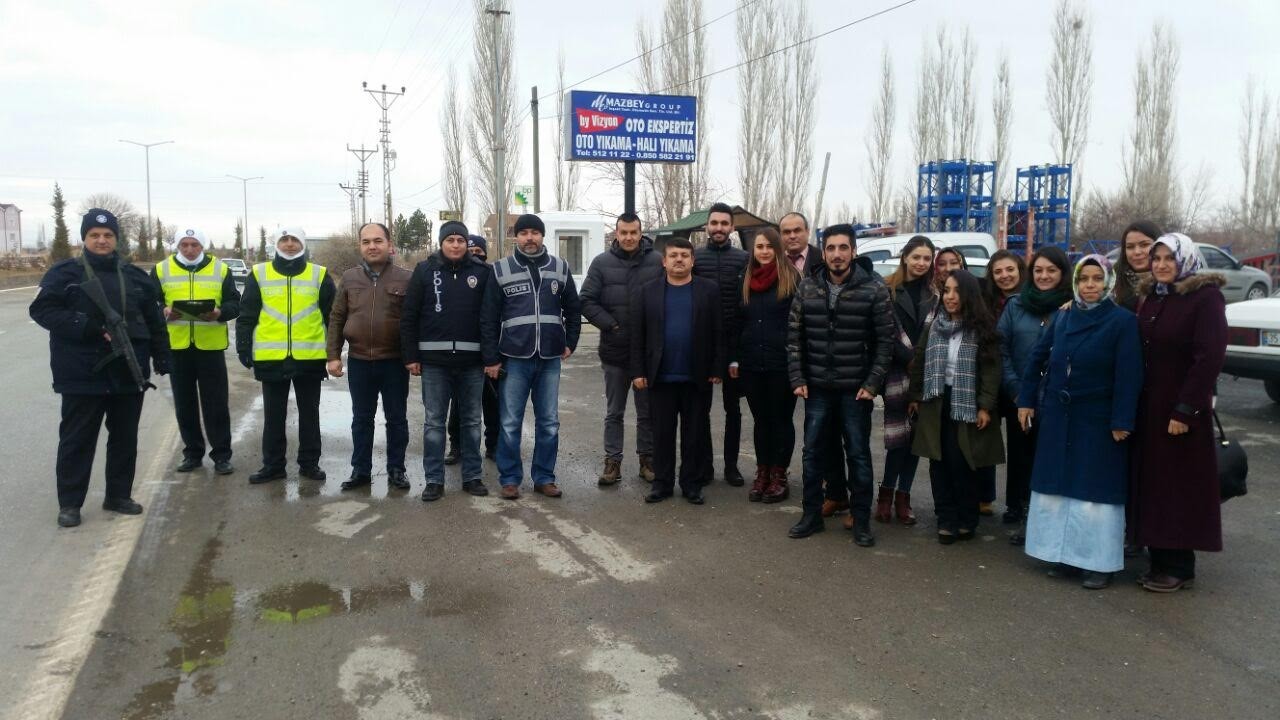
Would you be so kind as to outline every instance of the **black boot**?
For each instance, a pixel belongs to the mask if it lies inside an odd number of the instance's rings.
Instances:
[[[102,506],[104,510],[129,515],[140,515],[143,511],[143,506],[130,498],[126,497],[124,498],[105,498]]]
[[[248,480],[250,484],[261,484],[275,480],[285,479],[287,476],[285,469],[273,469],[264,467],[249,476]]]
[[[58,525],[62,527],[75,527],[81,524],[80,508],[70,507],[61,508],[57,518]]]
[[[460,463],[460,449],[455,445],[451,445],[445,455],[443,462],[444,465],[454,465]]]
[[[388,484],[390,488],[401,490],[407,490],[411,488],[411,483],[407,478],[406,471],[401,469],[388,470]]]
[[[340,488],[343,491],[347,491],[370,485],[371,483],[371,473],[353,470],[350,476],[349,480],[342,482]]]
[[[819,512],[806,512],[798,522],[790,528],[788,534],[790,538],[797,539],[804,538],[824,530],[824,523]]]

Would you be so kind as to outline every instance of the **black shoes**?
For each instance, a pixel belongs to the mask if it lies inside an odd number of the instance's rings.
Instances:
[[[481,480],[473,480],[462,483],[462,487],[463,491],[474,497],[485,497],[490,493]]]
[[[1086,589],[1097,590],[1106,588],[1112,583],[1112,573],[1108,573],[1091,571],[1085,571],[1082,583],[1082,587]]]
[[[951,545],[955,543],[956,539],[955,534],[949,531],[944,532],[940,531],[937,534],[938,542],[943,545]]]
[[[182,473],[189,473],[202,466],[202,463],[201,459],[189,458],[184,458],[179,465],[175,468],[175,472]]]
[[[825,529],[823,521],[819,512],[806,513],[801,520],[791,527],[788,532],[789,537],[796,539],[806,538]]]
[[[328,475],[318,466],[311,466],[309,467],[304,467],[299,469],[299,475],[306,478],[317,481],[325,481]]]
[[[673,496],[670,491],[652,490],[645,498],[645,502],[651,504],[661,502]]]
[[[215,473],[219,475],[229,475],[235,473],[235,468],[229,460],[215,462],[214,469]]]
[[[371,475],[368,473],[364,473],[352,470],[349,480],[343,482],[340,487],[342,491],[347,491],[370,485],[371,483]]]
[[[735,487],[739,487],[743,486],[745,482],[743,477],[736,467],[727,467],[725,470],[725,482],[731,486]]]
[[[143,511],[143,506],[130,498],[105,498],[102,507],[105,510],[127,515],[140,515]]]
[[[1010,525],[1020,523],[1025,516],[1025,512],[1015,508],[1008,508],[1002,517],[1002,524]]]
[[[57,524],[61,527],[75,527],[81,524],[81,517],[79,508],[69,507],[61,508],[57,518]]]
[[[251,484],[261,484],[277,480],[285,479],[287,476],[285,469],[273,469],[264,467],[250,475],[248,481]]]
[[[857,522],[853,530],[853,542],[860,547],[873,547],[877,541],[867,525],[863,522]]]
[[[446,465],[454,465],[460,463],[460,451],[458,447],[451,445],[444,457],[443,464]]]
[[[687,502],[694,505],[703,505],[705,502],[705,498],[700,487],[690,491],[683,493]]]
[[[444,494],[444,488],[443,484],[437,483],[427,483],[421,496],[422,501],[427,502],[432,502],[440,499]]]
[[[408,490],[410,487],[410,483],[407,478],[405,470],[399,469],[388,471],[388,484],[390,488],[401,490]]]
[[[1079,577],[1083,571],[1079,568],[1065,564],[1059,563],[1055,563],[1046,574],[1052,578],[1072,578]]]
[[[485,449],[484,457],[491,460],[496,460],[496,446],[490,446]]]

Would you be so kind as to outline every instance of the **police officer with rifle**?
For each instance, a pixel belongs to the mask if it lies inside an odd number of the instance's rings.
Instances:
[[[164,376],[171,366],[170,346],[157,288],[149,275],[118,254],[119,220],[106,209],[90,209],[81,223],[82,255],[55,263],[42,278],[38,295],[29,308],[31,319],[50,332],[50,358],[54,391],[62,396],[56,471],[60,527],[74,527],[81,523],[80,511],[87,494],[99,432],[104,420],[108,432],[104,510],[130,515],[142,514],[143,507],[131,497],[137,454],[137,434],[145,390],[152,387],[147,366]]]

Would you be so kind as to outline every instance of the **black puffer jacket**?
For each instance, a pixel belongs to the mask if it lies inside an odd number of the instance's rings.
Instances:
[[[829,308],[828,271],[803,280],[792,303],[788,325],[789,374],[792,387],[806,385],[823,390],[855,391],[863,387],[877,395],[881,393],[892,355],[896,329],[888,289],[873,267],[869,258],[856,258],[850,275],[840,291],[833,308]]]
[[[693,272],[695,276],[707,278],[717,283],[721,302],[722,326],[727,346],[738,334],[735,320],[737,308],[741,301],[741,283],[749,258],[748,253],[727,241],[720,246],[710,242],[695,250]]]
[[[592,261],[579,294],[581,300],[583,317],[600,330],[598,353],[603,363],[625,367],[630,363],[630,325],[628,318],[631,297],[643,285],[662,276],[663,270],[660,257],[648,242],[642,240],[642,244],[633,254],[626,254],[614,240],[608,251],[599,255]]]

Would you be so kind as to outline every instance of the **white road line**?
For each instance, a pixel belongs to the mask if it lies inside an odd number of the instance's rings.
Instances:
[[[8,717],[14,720],[55,720],[61,717],[79,673],[93,644],[95,633],[112,604],[123,575],[146,523],[144,518],[116,517],[106,538],[92,560],[86,564],[90,572],[79,584],[80,592],[78,600],[66,609],[62,618],[54,626],[62,633],[46,650],[28,682],[20,703],[9,709]],[[170,459],[170,452],[157,452],[139,482],[135,482],[135,498],[145,506],[150,506],[156,489],[162,485],[151,480],[162,476]],[[171,424],[155,447],[170,448],[178,435],[176,424]]]
[[[25,290],[37,289],[40,286],[28,286],[13,288],[4,289],[0,290],[0,293],[4,293]]]
[[[424,677],[432,677],[420,670],[417,656],[403,649],[387,646],[385,636],[374,636],[365,644],[355,649],[339,668],[338,685],[346,702],[355,707],[359,720],[407,720],[411,718],[426,720],[447,720],[446,716],[430,711],[431,695],[420,683]]]
[[[630,644],[620,640],[598,627],[591,627],[590,631],[597,645],[590,653],[583,667],[589,672],[606,674],[612,679],[608,684],[610,694],[591,703],[592,716],[597,719],[620,720],[642,717],[662,718],[666,720],[708,720],[689,699],[664,686],[675,687],[675,683],[663,683],[664,678],[677,672],[679,665],[675,658],[669,655],[649,656]]]
[[[370,508],[367,503],[351,500],[345,500],[328,503],[320,508],[320,512],[324,517],[312,525],[320,532],[345,539],[349,539],[369,525],[382,518],[381,514],[375,514],[358,521],[355,517]]]

